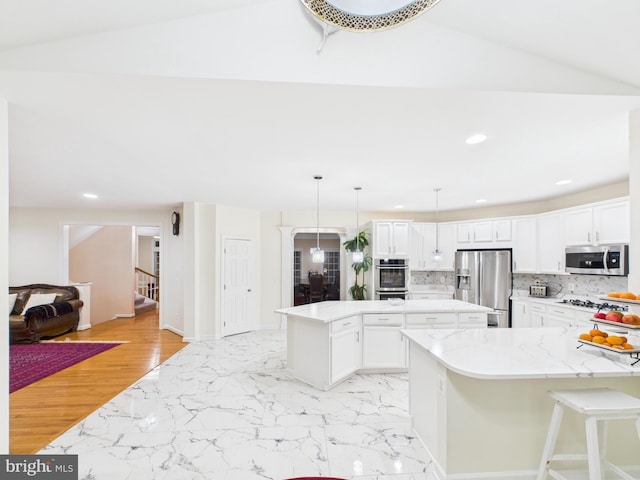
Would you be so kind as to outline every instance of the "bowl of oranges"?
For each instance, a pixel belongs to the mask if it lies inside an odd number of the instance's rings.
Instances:
[[[640,352],[640,349],[637,349],[629,342],[627,337],[622,335],[614,335],[598,329],[591,329],[589,332],[580,334],[578,339],[580,343],[589,344],[598,347],[607,349],[618,352],[626,352],[631,353],[636,352]]]
[[[632,292],[611,292],[607,294],[608,299],[609,298],[614,298],[622,300],[634,302],[637,301],[640,303],[640,294],[636,294]]]

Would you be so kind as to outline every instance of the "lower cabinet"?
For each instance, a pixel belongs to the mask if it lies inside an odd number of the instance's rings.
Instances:
[[[330,342],[331,358],[330,374],[331,384],[335,383],[352,374],[361,368],[362,362],[361,334],[360,321],[359,316],[355,316],[333,322],[331,326],[331,338]]]
[[[512,328],[525,328],[530,327],[530,322],[529,318],[528,305],[529,302],[526,301],[512,300],[512,315],[511,320],[512,324]]]
[[[400,332],[403,325],[404,314],[363,314],[363,336],[362,369],[389,369],[406,368],[407,364],[406,359],[406,341]]]

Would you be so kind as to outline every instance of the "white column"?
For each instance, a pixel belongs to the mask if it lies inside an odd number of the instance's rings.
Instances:
[[[628,289],[630,292],[640,293],[640,110],[636,110],[630,113],[629,122],[629,186],[631,227],[630,236],[630,256],[629,267],[630,271]]]
[[[9,140],[8,129],[8,104],[4,99],[0,99],[0,193],[0,240],[0,291],[6,292],[0,299],[0,311],[8,312],[8,298],[6,294],[9,288],[8,281],[9,276],[8,265],[8,232],[9,184],[8,176],[9,166],[9,155],[8,144]],[[0,454],[9,454],[9,449],[9,333],[9,328],[0,328],[0,379]]]

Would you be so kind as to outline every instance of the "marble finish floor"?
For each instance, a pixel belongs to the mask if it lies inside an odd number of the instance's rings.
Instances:
[[[408,387],[406,374],[356,375],[326,393],[291,378],[286,371],[286,332],[269,330],[238,335],[215,341],[190,344],[42,450],[41,454],[79,454],[79,479],[194,480],[282,480],[290,477],[318,475],[367,480],[434,480],[427,452],[412,432],[408,412]]]

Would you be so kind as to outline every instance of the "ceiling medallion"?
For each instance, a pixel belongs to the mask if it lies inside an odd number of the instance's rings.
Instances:
[[[381,2],[359,2],[355,0],[301,0],[302,3],[316,19],[338,29],[348,30],[357,32],[385,30],[402,24],[417,17],[439,2],[439,0],[388,0]]]

